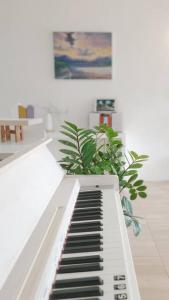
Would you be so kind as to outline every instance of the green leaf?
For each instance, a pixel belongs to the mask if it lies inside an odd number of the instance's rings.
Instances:
[[[122,151],[121,153],[120,151],[116,153],[116,157],[119,158],[123,156]]]
[[[122,146],[123,145],[121,140],[113,140],[112,143],[114,145],[121,145]]]
[[[67,146],[77,149],[76,145],[69,141],[63,140],[58,140],[59,142]]]
[[[127,181],[126,181],[122,179],[122,180],[119,181],[121,187],[126,185]]]
[[[149,156],[147,155],[141,155],[137,158],[140,160],[140,159],[145,160],[149,158]]]
[[[130,165],[129,168],[132,169],[136,169],[134,168],[138,169],[136,168],[141,168],[143,165],[139,163],[134,163]]]
[[[93,174],[98,174],[99,175],[103,174],[103,170],[98,166],[93,166],[92,165],[91,170]]]
[[[135,151],[131,151],[129,152],[132,157],[136,160],[137,160],[139,156],[138,155]]]
[[[137,193],[132,193],[130,196],[131,201],[132,200],[135,200],[137,197]]]
[[[89,166],[91,162],[96,151],[96,147],[95,143],[92,142],[94,141],[89,140],[91,141],[86,142],[83,146],[81,150],[81,154],[83,159],[83,163],[85,167]]]
[[[132,220],[133,231],[135,236],[138,236],[140,234],[141,230],[141,226],[138,221],[134,218]]]
[[[141,198],[146,198],[147,196],[148,195],[144,192],[140,192],[138,193]]]
[[[78,131],[78,127],[73,123],[66,121],[64,121],[65,123],[75,131],[77,132]]]
[[[76,136],[77,136],[77,132],[75,131],[71,128],[67,126],[63,125],[61,127],[65,129],[67,131]]]
[[[140,163],[141,162],[145,162],[147,160],[143,159],[138,159],[137,162]]]
[[[136,170],[129,170],[131,171],[126,171],[124,174],[124,176],[129,176],[134,174],[138,171]]]
[[[137,180],[134,184],[134,186],[141,186],[143,184],[143,180]]]
[[[114,131],[112,128],[108,127],[107,127],[105,132],[109,139],[111,139],[118,136],[118,132]]]
[[[96,135],[96,132],[94,130],[90,129],[84,129],[80,130],[78,134],[79,134],[80,137],[84,135],[84,136],[89,135]]]
[[[77,141],[77,139],[74,135],[69,133],[70,132],[63,131],[61,131],[59,132],[67,136],[71,139]]]
[[[126,186],[129,190],[132,186],[132,184],[128,182],[127,181]]]
[[[137,186],[137,191],[144,191],[148,188],[145,186],[139,186],[138,188]]]
[[[80,147],[81,147],[86,143],[92,139],[89,137],[88,137],[86,138],[80,143]]]
[[[114,165],[112,163],[111,166],[111,174],[116,175],[117,175],[117,171]]]
[[[76,152],[68,149],[60,149],[59,151],[65,154],[75,157],[75,156],[79,156],[80,155]]]
[[[125,211],[131,215],[133,214],[132,206],[130,200],[125,196],[123,196],[121,201],[123,209],[124,210],[125,208]]]
[[[72,164],[76,164],[79,163],[79,159],[78,158],[74,159],[69,157],[67,157],[63,158],[60,162],[67,162]]]
[[[136,180],[138,176],[138,174],[136,174],[132,175],[129,179],[128,182],[132,182]]]
[[[132,223],[132,218],[128,216],[125,216],[125,223],[128,228]]]
[[[136,189],[132,188],[130,190],[129,188],[129,193],[132,194],[136,194]]]

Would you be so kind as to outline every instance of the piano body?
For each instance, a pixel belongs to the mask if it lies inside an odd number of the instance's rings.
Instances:
[[[50,299],[103,300],[123,299],[136,300],[140,299],[131,253],[119,197],[118,182],[116,176],[105,175],[101,176],[65,176],[64,172],[57,163],[48,146],[49,140],[33,146],[20,154],[16,154],[1,162],[0,169],[0,271],[0,300],[46,300]]]

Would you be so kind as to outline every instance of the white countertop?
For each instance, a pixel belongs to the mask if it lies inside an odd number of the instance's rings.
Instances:
[[[0,119],[0,126],[3,125],[9,125],[7,126],[15,125],[30,126],[40,124],[42,123],[42,119],[40,118],[17,118],[13,119],[11,118],[7,119],[9,118],[3,118],[5,119]]]

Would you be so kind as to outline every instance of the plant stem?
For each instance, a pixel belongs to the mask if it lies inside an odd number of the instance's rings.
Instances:
[[[78,131],[76,136],[77,142],[77,149],[79,154],[80,160],[81,158],[81,164],[84,171],[85,169],[83,162],[83,159],[81,154],[80,145]]]

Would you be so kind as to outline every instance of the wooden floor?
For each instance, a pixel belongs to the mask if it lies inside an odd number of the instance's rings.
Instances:
[[[142,224],[142,233],[137,239],[129,229],[129,235],[138,281],[142,300],[160,300],[164,299],[169,300],[169,182],[164,182],[160,183],[156,183],[148,183],[148,198],[144,199],[140,199],[133,202],[135,215],[138,215],[144,218],[141,222]]]

